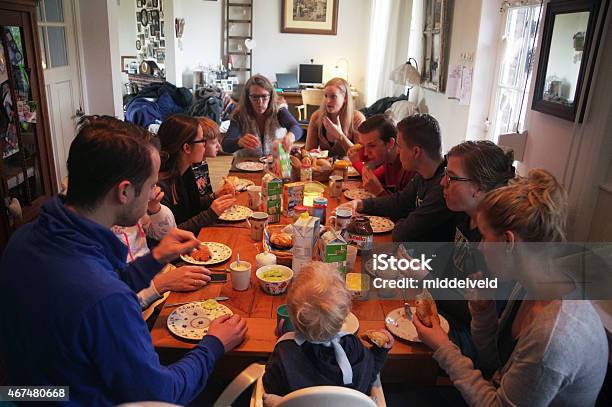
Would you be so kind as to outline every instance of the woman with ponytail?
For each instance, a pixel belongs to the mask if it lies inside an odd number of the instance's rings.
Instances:
[[[207,157],[215,157],[220,148],[218,140],[219,132],[217,125],[212,120],[204,118],[199,119],[183,115],[172,115],[167,118],[159,128],[158,135],[161,145],[161,164],[159,178],[159,185],[164,193],[162,203],[172,210],[179,228],[191,231],[197,235],[202,227],[212,224],[217,220],[218,216],[235,203],[234,191],[232,186],[226,183],[220,190],[201,196],[199,192],[191,165],[200,163]]]
[[[425,327],[416,316],[414,322],[421,340],[434,350],[434,357],[447,374],[470,406],[524,405],[535,406],[562,405],[591,406],[595,403],[606,373],[608,357],[608,346],[605,332],[597,313],[588,300],[569,300],[576,289],[572,281],[557,264],[555,246],[565,241],[566,232],[567,200],[565,191],[552,175],[544,170],[530,170],[528,177],[512,180],[509,185],[490,191],[477,206],[477,225],[482,235],[482,252],[491,273],[498,278],[517,280],[525,290],[525,300],[519,301],[506,309],[498,321],[494,300],[470,300],[469,309],[472,316],[471,331],[481,365],[495,372],[490,380],[485,379],[480,370],[475,369],[470,359],[462,355],[458,347],[452,343],[436,321],[431,328]]]

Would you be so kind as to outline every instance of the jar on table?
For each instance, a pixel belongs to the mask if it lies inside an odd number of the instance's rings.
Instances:
[[[344,182],[347,182],[348,180],[349,167],[351,166],[351,162],[346,160],[337,160],[334,164],[332,175],[335,175],[342,176]]]
[[[294,207],[294,213],[293,220],[295,221],[299,218],[302,213],[310,214],[309,209],[309,207],[302,205],[298,205]]]
[[[373,231],[369,219],[363,216],[356,216],[344,230],[344,236],[348,243],[353,244],[357,247],[359,251],[368,251],[373,249]]]
[[[312,216],[315,216],[320,218],[320,223],[321,225],[325,225],[326,215],[326,211],[328,202],[327,198],[321,197],[318,197],[314,198],[313,203]]]

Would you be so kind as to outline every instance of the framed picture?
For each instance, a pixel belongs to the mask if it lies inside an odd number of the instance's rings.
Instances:
[[[138,58],[135,56],[121,56],[121,58],[122,72],[126,72],[126,74],[129,70],[130,64],[133,62],[138,62]]]
[[[137,32],[141,32],[142,31],[142,27],[141,23],[137,23]]]
[[[424,0],[425,11],[423,23],[424,28],[423,33],[423,47],[424,53],[421,68],[422,87],[439,92],[444,92],[445,90],[448,62],[448,57],[450,38],[450,13],[452,0]]]
[[[160,40],[159,43],[159,47],[161,48],[165,48],[165,40]]]
[[[142,46],[142,42],[140,40],[136,40],[136,48],[137,50],[141,50]]]
[[[152,0],[146,0],[146,7],[152,7]]]
[[[140,13],[140,21],[142,24],[142,25],[146,27],[149,23],[150,20],[149,15],[147,10],[143,9]]]
[[[141,12],[136,12],[136,19],[137,23],[141,23]]]
[[[157,50],[156,53],[156,59],[158,63],[164,63],[165,61],[165,52],[162,50]]]
[[[151,10],[150,12],[150,16],[152,21],[159,20],[159,11],[157,10]]]
[[[160,24],[160,36],[163,37],[165,36],[164,31],[164,21],[161,21]]]
[[[142,7],[142,3],[141,0],[137,0],[136,3],[136,5],[138,8]]]
[[[157,0],[152,0],[152,7],[157,8],[159,5],[159,1]]]
[[[310,34],[337,35],[338,0],[282,0],[281,25],[281,33]]]

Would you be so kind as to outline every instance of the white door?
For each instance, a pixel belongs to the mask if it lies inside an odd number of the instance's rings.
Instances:
[[[74,10],[74,0],[41,0],[37,6],[40,43],[42,48],[44,77],[49,113],[53,147],[58,182],[61,186],[61,180],[67,175],[66,162],[70,145],[76,134],[76,125],[79,117],[82,113],[82,87],[79,73],[77,49],[75,37]]]

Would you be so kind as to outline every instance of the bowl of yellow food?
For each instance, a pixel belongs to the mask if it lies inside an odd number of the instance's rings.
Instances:
[[[359,273],[346,273],[346,286],[349,291],[354,299],[361,300],[367,300],[370,287],[370,278],[367,274]]]
[[[256,272],[257,279],[263,291],[271,295],[279,295],[284,293],[287,289],[293,275],[292,269],[288,267],[280,265],[269,265],[258,268]]]

